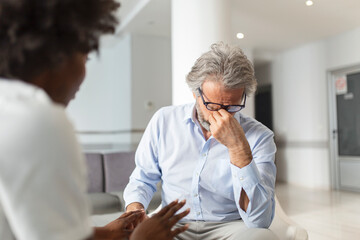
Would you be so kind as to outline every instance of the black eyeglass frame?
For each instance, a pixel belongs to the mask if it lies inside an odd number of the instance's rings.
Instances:
[[[240,105],[225,105],[217,103],[209,102],[205,101],[203,95],[206,97],[200,88],[198,88],[199,93],[202,99],[203,103],[208,110],[213,111],[218,111],[221,109],[223,109],[231,113],[236,112],[238,112],[245,108],[246,100],[246,96],[245,91],[242,98],[243,99],[244,97],[244,103]],[[212,109],[207,105],[211,104],[219,106],[219,109]],[[228,108],[235,108],[235,110],[232,110]]]

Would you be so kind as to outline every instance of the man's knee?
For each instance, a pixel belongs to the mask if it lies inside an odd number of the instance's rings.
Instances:
[[[228,239],[231,240],[245,239],[250,240],[260,240],[264,239],[269,240],[279,240],[279,239],[272,231],[268,229],[258,228],[249,228],[244,231],[240,231],[232,235],[232,237]]]

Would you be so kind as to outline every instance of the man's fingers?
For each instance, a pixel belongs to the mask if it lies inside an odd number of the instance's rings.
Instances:
[[[214,119],[213,114],[210,114],[208,120],[210,124],[212,124],[216,122],[215,117]]]
[[[219,122],[217,121],[221,121],[223,117],[218,111],[214,111],[211,116],[213,117],[214,121]]]
[[[186,224],[184,226],[177,228],[172,231],[171,232],[172,237],[174,237],[179,234],[187,230],[189,226],[190,225]]]
[[[223,109],[218,110],[220,111],[214,112],[214,115],[216,116],[214,116],[216,120],[225,119],[230,119],[234,116],[232,114]]]
[[[221,116],[224,116],[229,115],[231,114],[224,109],[220,109],[220,110],[216,112]]]
[[[190,210],[189,208],[187,209],[179,214],[178,214],[171,218],[169,222],[170,226],[174,226],[178,221],[184,217],[189,214]]]
[[[166,212],[178,203],[178,202],[177,198],[176,200],[172,202],[165,207],[163,208],[156,214],[153,216],[164,216],[162,215],[166,214]]]
[[[175,213],[185,205],[186,201],[185,199],[183,200],[172,207],[168,210],[164,216],[165,219],[168,219],[172,217],[172,215],[173,217]]]

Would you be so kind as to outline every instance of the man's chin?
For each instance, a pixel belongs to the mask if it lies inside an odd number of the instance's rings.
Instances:
[[[197,102],[196,105],[197,118],[200,124],[206,131],[210,132],[210,123],[207,121],[203,119],[203,114],[202,114],[199,106]]]

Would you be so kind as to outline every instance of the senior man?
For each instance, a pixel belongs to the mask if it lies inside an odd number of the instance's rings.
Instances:
[[[186,198],[191,213],[180,224],[191,223],[188,231],[179,235],[177,239],[238,239],[245,236],[249,238],[277,239],[269,229],[254,230],[253,228],[268,228],[272,222],[275,207],[274,190],[276,171],[274,160],[276,149],[271,131],[262,124],[240,112],[245,107],[246,97],[254,93],[257,85],[252,65],[240,49],[220,42],[212,45],[211,50],[203,54],[195,63],[186,79],[187,83],[194,95],[195,103],[161,108],[152,118],[143,136],[136,153],[136,167],[124,192],[127,211],[146,209],[156,189],[156,185],[161,179],[162,185],[162,206],[178,198]]]
[[[171,227],[189,211],[174,215],[185,203],[174,201],[151,218],[136,226],[145,213],[141,211],[127,212],[105,226],[92,228],[90,224],[90,214],[86,193],[86,172],[84,159],[72,125],[66,116],[65,108],[74,97],[85,77],[85,63],[89,52],[98,50],[100,38],[103,34],[114,32],[117,24],[116,13],[119,4],[114,0],[0,0],[0,240],[68,240],[99,239],[103,240],[120,239],[142,240],[152,239],[161,240],[170,240],[177,234],[186,230],[187,224],[177,229]]]

